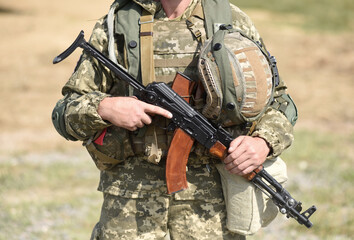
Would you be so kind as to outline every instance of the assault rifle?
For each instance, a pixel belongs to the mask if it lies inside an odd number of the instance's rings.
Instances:
[[[84,40],[84,33],[82,30],[77,38],[70,47],[61,54],[53,59],[53,63],[55,64],[60,62],[70,55],[76,48],[80,47],[101,63],[108,68],[122,80],[126,82],[134,88],[138,93],[139,99],[147,103],[161,107],[169,111],[173,114],[172,121],[173,127],[182,129],[186,133],[208,149],[215,156],[222,159],[226,156],[228,147],[234,138],[224,129],[220,126],[215,126],[207,120],[204,116],[194,109],[181,97],[166,84],[162,83],[154,82],[145,86],[136,80],[122,68],[109,59],[87,42]],[[289,192],[266,171],[260,166],[251,173],[243,176],[253,183],[266,194],[271,197],[275,205],[279,207],[279,211],[284,214],[289,218],[293,218],[297,220],[299,224],[303,224],[309,229],[312,225],[309,219],[312,214],[316,211],[315,205],[302,212],[302,203],[294,199]]]

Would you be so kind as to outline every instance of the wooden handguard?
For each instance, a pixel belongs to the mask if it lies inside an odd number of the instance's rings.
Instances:
[[[222,160],[226,157],[227,153],[227,148],[223,144],[218,141],[213,145],[214,146],[210,148],[209,151],[213,156],[217,157]]]
[[[213,156],[217,157],[221,160],[223,160],[227,155],[227,148],[223,144],[218,141],[214,144],[214,146],[209,149],[210,152]],[[263,168],[262,164],[261,166],[260,166],[256,169],[250,173],[242,176],[245,178],[250,181],[255,177],[257,173],[261,171]]]
[[[181,129],[177,128],[174,133],[168,153],[166,163],[166,182],[168,194],[171,194],[188,188],[186,176],[186,167],[188,160],[189,154],[194,143],[194,139],[191,137]],[[186,78],[180,74],[176,74],[172,87],[172,89],[182,97],[189,103],[191,98],[192,93],[194,89],[195,83]]]

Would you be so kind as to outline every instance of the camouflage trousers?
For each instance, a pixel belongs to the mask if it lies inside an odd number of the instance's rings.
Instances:
[[[226,213],[219,174],[215,167],[200,166],[196,167],[188,167],[187,176],[189,188],[181,192],[171,195],[166,194],[164,166],[147,163],[137,159],[132,159],[110,171],[102,172],[99,190],[103,192],[104,199],[101,211],[101,216],[92,233],[92,240],[112,239],[129,240],[151,240],[158,239],[165,240],[194,239],[199,240],[210,239],[214,240],[229,239],[242,240],[246,237],[231,232],[226,229]]]

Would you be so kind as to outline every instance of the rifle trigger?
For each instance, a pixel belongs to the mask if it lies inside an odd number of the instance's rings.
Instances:
[[[173,132],[176,128],[177,127],[174,122],[170,122],[167,127],[168,128],[165,128],[163,129],[169,132]]]

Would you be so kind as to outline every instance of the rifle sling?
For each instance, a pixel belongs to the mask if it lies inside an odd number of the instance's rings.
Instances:
[[[153,24],[154,20],[152,14],[145,10],[143,10],[142,15],[139,22],[140,24],[140,48],[141,54],[140,52],[141,60],[141,72],[143,85],[146,86],[150,83],[154,81],[155,81],[154,63],[153,50]]]

